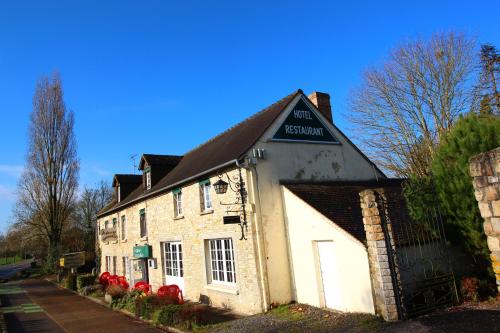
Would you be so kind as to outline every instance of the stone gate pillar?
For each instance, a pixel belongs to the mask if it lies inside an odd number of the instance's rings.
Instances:
[[[396,304],[397,300],[395,295],[394,274],[398,274],[395,271],[391,275],[391,268],[394,270],[394,266],[390,264],[391,254],[387,252],[393,242],[390,220],[386,219],[386,231],[381,220],[384,214],[381,210],[385,208],[377,206],[376,193],[383,195],[383,189],[376,190],[364,190],[359,193],[363,218],[363,222],[366,234],[367,247],[372,285],[372,291],[375,308],[375,312],[383,317],[386,321],[393,321],[398,320],[398,308]]]
[[[496,278],[498,292],[500,292],[500,147],[495,149],[475,156],[470,159],[469,172],[473,179],[473,184],[481,215],[484,220],[483,226],[487,239],[488,248],[491,252],[490,256]]]

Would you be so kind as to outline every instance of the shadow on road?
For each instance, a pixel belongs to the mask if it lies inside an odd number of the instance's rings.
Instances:
[[[386,333],[399,332],[424,333],[431,332],[448,332],[465,333],[500,332],[500,310],[495,310],[466,309],[454,312],[444,312],[436,313],[410,320],[396,323],[392,325],[387,329]]]

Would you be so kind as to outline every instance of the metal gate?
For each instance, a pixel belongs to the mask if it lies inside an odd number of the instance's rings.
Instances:
[[[444,230],[442,218],[438,207],[428,207],[425,217],[420,222],[410,218],[402,192],[400,188],[394,189],[384,189],[383,194],[376,192],[376,198],[381,218],[382,227],[385,235],[389,264],[400,319],[410,318],[430,312],[438,308],[446,307],[455,303],[458,297],[450,259],[449,250]]]

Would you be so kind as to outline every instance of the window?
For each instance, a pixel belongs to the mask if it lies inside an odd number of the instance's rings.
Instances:
[[[217,239],[209,240],[208,243],[210,266],[209,265],[210,275],[212,282],[227,284],[236,284],[236,279],[235,264],[233,248],[233,243],[231,238],[224,239]]]
[[[182,204],[182,193],[180,189],[173,191],[174,201],[174,216],[177,217],[181,216],[183,215]]]
[[[109,228],[109,221],[106,220],[104,224],[104,228],[107,229]]]
[[[126,219],[124,214],[122,217],[121,215],[121,238],[122,240],[126,240]]]
[[[117,219],[115,218],[113,218],[112,223],[112,228],[115,229],[116,229],[117,225]]]
[[[105,256],[105,270],[106,272],[110,272],[111,266],[111,256]]]
[[[115,256],[112,257],[113,261],[113,265],[112,270],[113,268],[113,273],[111,274],[116,275],[117,273],[117,257]]]
[[[151,187],[151,171],[149,167],[145,169],[145,174],[146,186],[146,190],[149,190]]]
[[[183,277],[183,267],[182,248],[182,244],[179,242],[168,242],[164,244],[164,249],[165,271],[165,275],[175,277]]]
[[[141,209],[140,212],[140,237],[146,237],[147,235],[147,226],[145,209]]]
[[[121,200],[121,192],[119,184],[117,187],[117,201],[120,202]]]
[[[202,181],[204,182],[200,182],[200,197],[201,211],[208,211],[212,209],[211,192],[211,185],[209,181]]]
[[[126,277],[128,280],[128,273],[129,260],[127,256],[123,256],[125,257],[122,257],[122,275]]]

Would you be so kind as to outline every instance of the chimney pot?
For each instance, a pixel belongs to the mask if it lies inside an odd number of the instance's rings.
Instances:
[[[330,100],[330,95],[326,93],[320,92],[312,92],[308,97],[310,100],[327,120],[331,123],[333,124],[333,120],[331,107]]]

